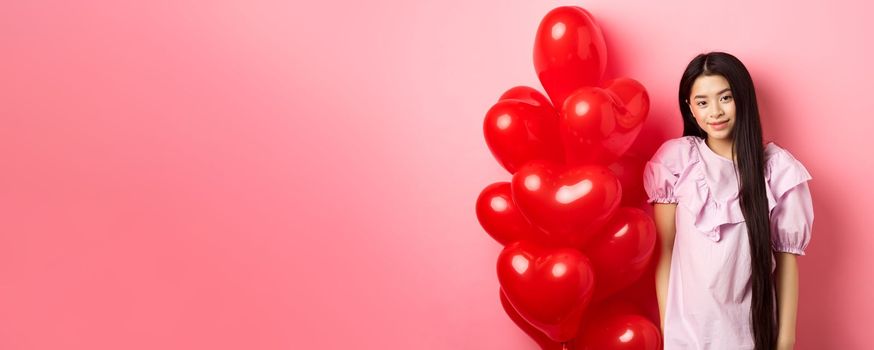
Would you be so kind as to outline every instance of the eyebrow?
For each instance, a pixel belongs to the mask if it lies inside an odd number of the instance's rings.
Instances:
[[[716,95],[720,95],[726,92],[732,90],[729,88],[725,88],[717,93]],[[707,97],[703,95],[697,95],[693,97],[695,98],[693,99],[703,98]]]

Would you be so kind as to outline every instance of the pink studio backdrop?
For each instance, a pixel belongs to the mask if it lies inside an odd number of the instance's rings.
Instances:
[[[609,50],[608,76],[631,76],[647,85],[654,105],[644,131],[660,140],[681,133],[675,98],[678,78],[689,59],[703,51],[722,50],[737,54],[751,69],[759,92],[767,138],[775,140],[804,162],[814,176],[815,230],[807,256],[802,257],[797,349],[868,349],[874,317],[874,237],[871,233],[874,189],[871,185],[874,122],[870,105],[874,51],[867,43],[873,30],[870,4],[840,1],[590,1],[377,1],[344,3],[268,1],[7,1],[0,17],[0,349],[536,349],[536,345],[517,329],[499,306],[495,261],[501,247],[478,226],[473,203],[484,186],[510,177],[489,154],[481,133],[483,114],[505,89],[517,85],[539,86],[530,56],[538,21],[554,6],[580,4],[592,12],[604,30]],[[658,144],[637,144],[650,152]]]

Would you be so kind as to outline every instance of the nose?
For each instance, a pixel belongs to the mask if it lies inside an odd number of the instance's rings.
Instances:
[[[721,107],[719,103],[717,103],[713,104],[714,107],[711,112],[711,116],[714,120],[722,115],[723,115],[723,110],[722,105]]]

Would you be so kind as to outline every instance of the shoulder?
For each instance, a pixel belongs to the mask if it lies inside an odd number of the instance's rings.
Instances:
[[[650,160],[651,163],[656,163],[661,164],[678,173],[684,168],[697,161],[697,151],[695,148],[697,144],[701,139],[695,136],[685,136],[667,140],[659,147]]]
[[[770,141],[765,144],[764,149],[764,154],[766,163],[773,161],[773,159],[777,159],[777,157],[786,154],[790,154],[787,150],[776,143],[777,142]]]
[[[805,166],[791,153],[786,149],[774,142],[770,142],[765,145],[764,151],[765,161],[765,174],[768,185],[772,188],[778,197],[789,189],[795,186],[812,179],[812,177]]]
[[[659,149],[660,151],[665,150],[672,150],[676,151],[690,148],[701,139],[695,136],[683,136],[677,138],[669,139],[663,142]]]
[[[764,155],[766,167],[766,171],[777,171],[800,166],[803,167],[800,161],[791,153],[786,149],[774,142],[767,142],[764,147]]]
[[[657,161],[669,159],[675,159],[690,158],[694,153],[697,143],[701,142],[701,139],[695,136],[684,136],[682,137],[666,140],[658,149],[652,157],[652,161]]]

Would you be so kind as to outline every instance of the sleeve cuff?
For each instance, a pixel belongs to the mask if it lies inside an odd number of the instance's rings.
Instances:
[[[778,252],[795,254],[796,255],[803,256],[805,255],[804,251],[800,248],[788,246],[774,246],[773,248],[774,252]]]
[[[662,198],[652,198],[647,200],[647,203],[653,204],[657,203],[666,204],[674,204],[679,202],[677,198],[673,197],[664,197]]]

